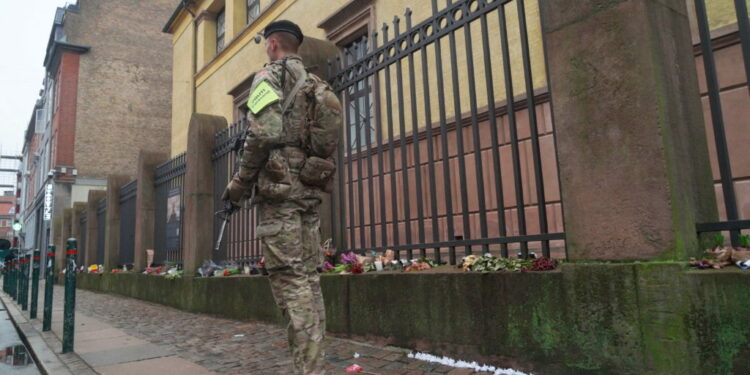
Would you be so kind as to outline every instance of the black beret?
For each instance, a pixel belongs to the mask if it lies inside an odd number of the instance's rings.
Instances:
[[[291,21],[285,20],[279,20],[273,22],[266,26],[263,33],[264,38],[268,38],[272,33],[279,32],[286,32],[291,34],[295,36],[298,40],[301,45],[304,37],[302,32],[299,26]]]

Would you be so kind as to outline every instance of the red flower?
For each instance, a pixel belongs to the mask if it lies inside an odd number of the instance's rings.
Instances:
[[[364,272],[364,271],[361,264],[355,264],[351,271],[353,275],[354,274],[359,274]]]
[[[547,258],[541,257],[542,258],[537,258],[532,261],[531,271],[547,271],[556,269],[556,264],[554,260],[551,260]]]

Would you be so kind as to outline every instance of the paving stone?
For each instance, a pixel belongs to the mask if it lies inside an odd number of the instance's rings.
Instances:
[[[467,375],[472,374],[475,372],[471,369],[468,369],[463,368],[459,369],[455,369],[449,372],[448,371],[448,375]]]
[[[78,289],[76,300],[76,345],[89,352],[79,354],[90,364],[95,362],[96,372],[103,374],[145,374],[142,369],[149,364],[154,368],[191,368],[202,374],[261,374],[292,375],[292,365],[286,338],[286,329],[280,326],[259,322],[237,321],[199,314],[190,313],[157,304],[116,295],[97,293]],[[462,375],[474,373],[467,369],[457,369],[407,358],[408,349],[385,347],[328,336],[326,340],[326,367],[330,375],[345,374],[345,368],[355,363],[360,364],[368,374],[387,375]],[[92,345],[107,337],[119,342],[129,340],[133,345],[118,349],[119,353],[107,353],[105,344],[97,352]],[[56,309],[52,327],[61,330],[61,310]],[[55,290],[55,301],[63,301],[63,288],[58,286]],[[94,373],[89,369],[73,373],[85,375]],[[75,362],[79,358],[72,356],[65,362]],[[360,353],[360,358],[353,358],[354,353]],[[127,339],[130,335],[137,340]],[[95,335],[94,328],[100,333]]]

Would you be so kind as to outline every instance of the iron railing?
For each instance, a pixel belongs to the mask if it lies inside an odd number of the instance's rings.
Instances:
[[[388,25],[383,25],[381,34],[364,35],[345,49],[335,62],[329,63],[329,81],[340,94],[345,110],[345,131],[338,153],[339,167],[337,189],[332,210],[334,239],[338,250],[372,251],[395,250],[410,258],[417,256],[457,264],[457,246],[466,254],[491,252],[501,256],[528,256],[530,249],[549,257],[566,257],[550,98],[546,91],[546,82],[535,82],[535,76],[546,77],[542,42],[535,39],[534,50],[530,47],[528,23],[540,23],[537,14],[527,13],[524,0],[502,0],[448,1],[446,9],[438,10],[437,0],[432,0],[432,17],[413,27],[409,8],[405,14],[406,31],[401,31],[401,18],[394,18],[392,37]]]
[[[229,260],[244,263],[255,263],[261,258],[260,242],[255,236],[255,228],[257,224],[257,213],[255,208],[244,207],[232,215],[231,220],[225,231],[223,242],[218,252],[214,253],[213,260]],[[216,134],[212,156],[214,171],[214,206],[217,210],[224,206],[221,197],[227,184],[232,177],[236,169],[237,153],[235,146],[237,142],[242,136],[247,126],[247,121],[243,119],[229,127],[220,131]],[[214,216],[214,241],[218,238],[221,222],[220,216]]]
[[[122,186],[119,193],[120,213],[119,257],[118,262],[119,266],[126,265],[132,265],[134,262],[135,227],[137,184],[137,180],[134,180]]]
[[[712,35],[706,8],[705,0],[694,0],[700,44],[699,54],[703,63],[703,77],[705,81],[705,92],[710,110],[710,127],[707,131],[710,143],[712,137],[715,152],[713,165],[719,177],[715,182],[719,184],[721,192],[719,202],[723,201],[723,207],[718,207],[722,214],[719,222],[697,224],[698,233],[717,232],[729,232],[730,241],[733,246],[739,245],[739,237],[743,229],[750,229],[750,218],[747,213],[742,218],[735,189],[736,184],[750,181],[750,175],[745,167],[750,151],[747,143],[733,142],[731,151],[727,141],[728,136],[740,137],[741,133],[747,133],[747,117],[743,115],[742,108],[747,108],[748,104],[746,92],[738,101],[736,93],[750,89],[748,82],[750,78],[750,24],[748,17],[747,5],[744,0],[735,0],[736,29],[716,40],[712,39]],[[726,77],[731,74],[728,70],[737,67],[736,63],[717,65],[716,56],[718,50],[726,48],[736,48],[737,42],[731,42],[731,38],[737,38],[741,49],[740,58],[743,64],[744,79],[729,85],[720,81],[720,75],[726,82]],[[746,170],[739,176],[733,176],[733,168]],[[725,118],[724,111],[735,113],[731,119]],[[749,200],[744,196],[744,203]]]
[[[87,227],[87,210],[83,210],[80,214],[79,222],[78,223],[79,227],[78,229],[79,237],[77,243],[78,248],[78,252],[77,256],[76,263],[79,264],[85,265],[88,260],[86,249]]]
[[[96,258],[98,264],[104,264],[104,259],[106,243],[106,216],[107,202],[106,198],[103,198],[98,202],[96,220],[97,218],[97,227]]]
[[[182,247],[184,195],[182,190],[186,168],[185,152],[157,166],[155,177],[155,201],[154,264],[164,264],[168,262],[182,263]]]

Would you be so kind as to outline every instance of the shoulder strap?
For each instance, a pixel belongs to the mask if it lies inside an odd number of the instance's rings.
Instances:
[[[307,73],[304,69],[302,73],[297,79],[294,86],[285,99],[282,106],[282,114],[285,114],[290,106],[293,102],[298,93],[302,88],[304,86],[307,79]]]

